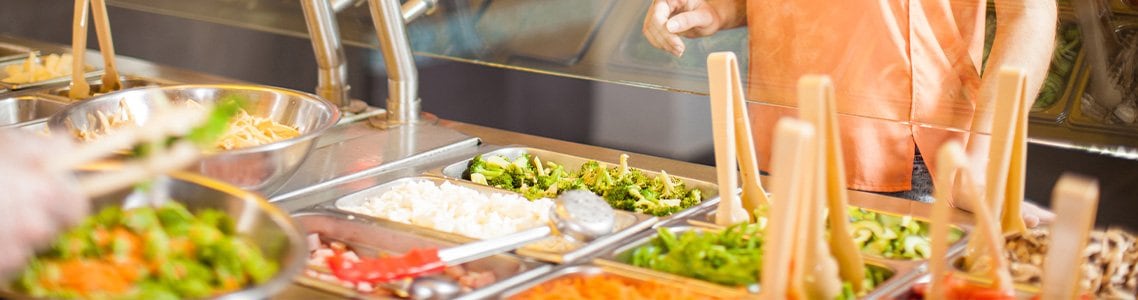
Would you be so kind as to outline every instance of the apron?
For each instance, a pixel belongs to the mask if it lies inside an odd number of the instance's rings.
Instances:
[[[750,58],[748,85],[748,105],[761,168],[768,170],[771,152],[772,132],[778,118],[796,116],[796,83],[801,76],[809,74],[829,74],[835,85],[841,135],[849,188],[877,192],[894,192],[910,190],[915,148],[922,150],[929,168],[935,173],[935,154],[941,144],[949,140],[965,142],[975,114],[984,34],[985,1],[981,0],[752,0],[747,2]]]

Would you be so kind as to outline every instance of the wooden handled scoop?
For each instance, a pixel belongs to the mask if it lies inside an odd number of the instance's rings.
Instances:
[[[1083,254],[1090,232],[1094,225],[1098,202],[1099,188],[1096,180],[1076,175],[1065,174],[1060,177],[1052,193],[1052,204],[1058,214],[1055,222],[1051,227],[1051,238],[1050,247],[1043,262],[1042,299],[1077,299],[1081,291],[1078,284],[1082,273],[1081,266],[1086,258]]]
[[[967,172],[957,172],[962,169],[967,168],[967,157],[964,149],[958,142],[950,141],[942,146],[936,155],[939,166],[936,177],[933,208],[932,215],[932,226],[930,230],[932,248],[929,271],[931,276],[928,298],[934,300],[946,299],[947,290],[944,281],[950,273],[948,263],[949,234],[952,210],[952,193],[956,174],[967,174]]]
[[[115,53],[107,11],[106,0],[90,0],[92,7],[92,14],[95,27],[99,46],[104,62],[104,73],[101,80],[101,88],[99,92],[104,93],[115,91],[122,88],[115,62]]]
[[[814,128],[807,123],[789,118],[785,118],[778,121],[775,128],[771,166],[772,191],[788,201],[776,201],[771,204],[768,218],[768,224],[764,231],[765,240],[760,279],[762,290],[760,295],[762,299],[786,299],[790,293],[801,295],[802,290],[794,291],[791,284],[793,260],[799,250],[796,242],[799,238],[797,230],[802,205],[806,201],[795,201],[790,199],[804,199],[802,193],[806,191],[803,187],[805,178],[792,175],[798,172],[813,172],[812,164],[816,159],[811,155],[804,155],[803,153],[816,151],[812,144],[814,139]]]
[[[824,199],[825,205],[818,208],[820,212],[825,208],[828,213],[828,222],[831,232],[829,240],[829,248],[838,262],[842,279],[853,284],[854,293],[860,293],[865,289],[861,284],[865,275],[865,266],[858,247],[852,237],[849,222],[845,172],[841,146],[841,139],[837,119],[837,109],[833,84],[829,78],[824,76],[809,75],[799,79],[798,88],[799,115],[802,120],[812,124],[817,131],[815,144],[818,149],[816,197]]]
[[[716,224],[725,226],[749,221],[753,212],[760,206],[768,204],[769,200],[761,184],[752,134],[736,58],[732,52],[718,52],[710,54],[707,60],[717,169],[719,179],[720,201],[716,216]],[[736,161],[741,165],[741,175],[743,190],[741,199],[735,198],[734,191],[737,176]]]
[[[90,96],[90,88],[84,76],[86,70],[85,59],[88,25],[88,8],[89,0],[76,0],[75,4],[73,20],[72,51],[72,70],[69,97],[72,99],[81,99]]]

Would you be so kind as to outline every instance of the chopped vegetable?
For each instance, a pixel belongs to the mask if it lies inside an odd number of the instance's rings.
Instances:
[[[474,182],[517,192],[529,199],[554,198],[563,191],[578,189],[587,189],[604,198],[613,208],[658,216],[666,216],[702,202],[702,194],[700,190],[687,188],[682,180],[669,176],[664,172],[654,178],[637,169],[628,168],[627,155],[621,155],[621,165],[605,169],[598,161],[588,161],[577,170],[568,172],[564,166],[548,161],[541,165],[541,160],[533,155],[527,154],[512,160],[502,155],[492,155],[488,157],[476,156],[470,161],[463,177]]]
[[[279,270],[276,262],[265,258],[257,246],[233,233],[233,221],[225,213],[214,210],[201,211],[196,217],[180,204],[171,202],[158,208],[144,207],[123,211],[116,207],[104,209],[97,214],[84,220],[80,226],[65,233],[54,242],[50,251],[38,254],[13,284],[14,289],[35,297],[62,298],[117,298],[156,299],[207,298],[268,281]]]
[[[619,276],[607,274],[599,275],[577,275],[558,278],[541,284],[518,295],[510,297],[511,300],[535,299],[564,300],[613,299],[655,299],[659,300],[702,299],[716,299],[713,297],[696,293],[688,288],[681,286],[670,286],[658,283],[631,279]]]
[[[657,237],[648,244],[633,250],[628,262],[632,265],[730,286],[745,286],[758,283],[758,277],[761,270],[763,235],[761,227],[753,224],[737,224],[718,232],[705,232],[687,231],[677,236],[667,228],[659,228]],[[866,280],[862,283],[868,290],[886,280],[890,275],[885,271],[870,266],[866,272]]]
[[[854,207],[849,209],[849,213],[851,220],[851,234],[863,253],[875,256],[893,259],[915,260],[928,259],[931,254],[930,226],[927,222],[915,220],[908,216],[896,216],[878,213]],[[949,239],[950,243],[959,240],[963,234],[960,230],[951,229]]]

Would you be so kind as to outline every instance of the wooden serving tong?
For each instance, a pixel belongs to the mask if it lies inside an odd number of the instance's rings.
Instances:
[[[82,99],[91,95],[90,86],[87,82],[85,76],[86,72],[85,55],[87,43],[88,21],[88,9],[89,3],[92,8],[98,41],[104,62],[104,73],[102,77],[102,86],[99,92],[105,93],[121,89],[121,84],[114,59],[115,53],[111,35],[105,0],[76,0],[74,9],[73,24],[72,48],[73,64],[69,95],[71,99]]]
[[[1063,174],[1052,191],[1052,204],[1057,214],[1055,223],[1051,225],[1050,247],[1044,258],[1041,299],[1077,299],[1082,292],[1079,286],[1079,282],[1083,273],[1081,267],[1086,258],[1083,253],[1094,225],[1098,205],[1099,191],[1097,180],[1077,175]]]
[[[762,187],[755,148],[736,57],[733,52],[717,52],[710,54],[707,60],[714,140],[720,200],[717,210],[716,224],[726,226],[749,221],[756,209],[770,203],[766,192]],[[737,177],[742,177],[742,193],[740,198],[734,197]],[[741,165],[742,175],[738,176],[736,162]]]
[[[818,211],[828,213],[828,222],[830,230],[829,247],[840,266],[841,276],[844,281],[853,283],[853,291],[858,294],[865,288],[860,284],[865,276],[864,262],[859,251],[860,247],[853,240],[849,223],[847,188],[841,144],[841,138],[838,125],[836,97],[832,81],[826,76],[807,75],[799,80],[798,89],[799,117],[803,120],[812,124],[816,131],[815,142],[817,160],[816,167],[815,198],[823,199],[825,206],[819,206]]]
[[[929,299],[946,299],[947,292],[946,281],[951,273],[948,263],[949,232],[951,223],[953,182],[957,174],[969,174],[963,171],[968,167],[968,160],[963,147],[958,142],[947,142],[937,153],[939,167],[935,178],[937,187],[934,193],[935,200],[933,209],[931,235],[932,245],[930,267],[931,274]],[[961,201],[972,201],[975,208],[974,215],[977,222],[972,241],[980,240],[985,247],[983,252],[991,261],[986,276],[994,280],[994,287],[1004,295],[1014,295],[1014,283],[1008,270],[1008,263],[1003,250],[1004,241],[998,222],[988,206],[980,202],[973,192],[964,194],[966,199],[957,199]]]
[[[1081,292],[1078,285],[1082,273],[1080,267],[1086,258],[1082,255],[1094,223],[1099,191],[1096,180],[1080,176],[1064,174],[1057,183],[1053,191],[1053,204],[1059,214],[1052,228],[1050,247],[1044,259],[1041,299],[1077,299]],[[931,232],[932,240],[932,258],[929,269],[931,276],[928,299],[948,299],[947,280],[951,273],[947,260],[948,238],[951,211],[952,183],[958,171],[967,167],[967,159],[964,150],[958,143],[949,142],[938,153],[938,160],[941,165],[937,172],[937,184]],[[1014,295],[1014,283],[1008,271],[1008,263],[1004,254],[1004,240],[995,216],[986,205],[974,203],[976,208],[974,212],[977,223],[976,231],[979,235],[972,238],[983,240],[984,252],[992,262],[986,275],[994,281],[994,288],[1004,295]],[[960,200],[979,202],[974,193],[965,193],[967,199]]]

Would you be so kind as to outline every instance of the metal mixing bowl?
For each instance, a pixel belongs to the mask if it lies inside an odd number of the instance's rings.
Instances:
[[[340,110],[330,103],[310,94],[280,88],[246,85],[176,85],[157,88],[173,102],[178,103],[189,100],[208,103],[230,95],[239,96],[247,100],[246,110],[250,115],[268,118],[280,123],[298,128],[301,136],[264,145],[207,154],[192,170],[210,177],[216,178],[244,189],[270,194],[286,182],[298,168],[313,147],[315,138],[337,123],[340,117]],[[53,133],[73,132],[71,125],[75,129],[91,130],[101,128],[100,124],[87,118],[99,111],[110,116],[118,112],[120,101],[124,101],[133,113],[134,123],[143,124],[152,112],[150,107],[154,100],[147,97],[149,89],[131,89],[103,95],[71,105],[53,116],[47,123]]]
[[[265,257],[277,263],[279,267],[278,273],[263,284],[252,286],[224,295],[220,295],[218,299],[266,299],[288,286],[304,267],[308,253],[299,227],[289,216],[258,194],[246,191],[225,183],[196,174],[185,172],[178,172],[170,175],[169,190],[171,199],[185,205],[193,214],[205,209],[213,209],[225,212],[234,220],[237,233],[247,239],[261,251]],[[125,199],[134,189],[127,188],[92,200],[91,213],[96,213],[103,208],[123,205]],[[85,172],[97,172],[116,169],[114,162],[82,167]],[[0,298],[26,298],[27,295],[13,294],[12,290],[0,291]]]

